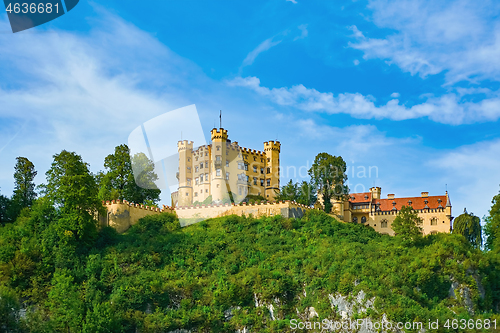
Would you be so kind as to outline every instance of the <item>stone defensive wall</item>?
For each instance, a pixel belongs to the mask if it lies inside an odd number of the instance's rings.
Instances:
[[[268,216],[281,215],[286,218],[301,218],[307,210],[311,210],[313,208],[291,201],[285,201],[268,203],[255,203],[249,204],[245,203],[237,204],[230,204],[208,205],[179,207],[175,209],[175,211],[180,221],[182,227],[199,222],[205,219],[233,215],[237,215],[239,216],[252,214],[253,217],[258,218],[264,216]]]
[[[152,207],[139,204],[130,203],[125,200],[115,200],[111,201],[103,201],[103,204],[107,210],[106,216],[99,216],[99,221],[102,226],[109,226],[115,228],[120,233],[124,232],[137,222],[141,218],[146,216],[159,214],[162,212],[168,212],[173,213],[176,211],[171,207],[163,205],[161,209],[156,207]]]
[[[247,216],[251,214],[254,217],[281,215],[286,218],[299,218],[303,216],[307,210],[311,210],[313,208],[291,201],[284,201],[269,203],[257,203],[249,204],[245,203],[237,204],[230,204],[208,205],[181,207],[175,208],[163,205],[162,209],[131,203],[127,201],[114,200],[103,202],[107,212],[106,216],[99,216],[99,221],[102,226],[109,226],[115,228],[119,233],[123,233],[136,223],[140,218],[151,215],[156,215],[165,212],[174,213],[178,216],[181,226],[185,226],[202,221],[209,218],[213,218],[231,215]]]

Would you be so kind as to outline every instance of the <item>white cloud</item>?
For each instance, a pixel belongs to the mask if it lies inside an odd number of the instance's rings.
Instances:
[[[367,7],[373,11],[372,20],[379,28],[390,28],[394,31],[383,38],[367,38],[356,27],[352,27],[356,41],[349,44],[353,48],[363,51],[365,59],[383,59],[395,64],[405,71],[424,77],[438,73],[445,72],[447,82],[451,84],[463,80],[477,81],[483,79],[500,80],[500,62],[492,60],[500,58],[500,22],[497,18],[500,13],[500,3],[496,1],[483,1],[463,0],[443,2],[420,0],[399,0],[395,1],[381,0],[372,0]]]
[[[400,104],[398,99],[392,99],[384,105],[379,106],[375,105],[375,98],[371,96],[365,96],[359,93],[342,93],[335,95],[330,92],[320,92],[315,89],[306,87],[300,84],[290,88],[284,87],[271,89],[260,85],[260,80],[255,77],[237,77],[227,82],[231,86],[239,86],[248,88],[280,105],[289,106],[305,111],[325,112],[329,114],[335,114],[344,113],[360,119],[381,119],[402,120],[426,117],[436,122],[456,125],[460,124],[487,121],[494,121],[500,118],[500,96],[495,96],[476,103],[468,102],[462,102],[459,96],[451,93],[437,97],[429,96],[425,102],[410,107]]]
[[[17,156],[25,156],[32,160],[39,173],[36,179],[37,183],[44,182],[44,173],[50,166],[52,155],[64,149],[75,151],[91,164],[93,172],[102,169],[104,157],[113,151],[114,147],[127,141],[128,134],[137,126],[154,117],[181,106],[190,105],[189,94],[198,94],[199,87],[207,84],[207,80],[196,66],[176,55],[149,34],[111,15],[106,14],[90,33],[70,33],[59,31],[36,33],[0,34],[0,75],[4,78],[0,85],[0,182],[3,194],[9,195],[12,184],[13,167]],[[7,21],[0,21],[0,30],[8,28]]]
[[[297,1],[295,0],[285,0],[288,2],[292,2],[293,4],[297,4]]]
[[[252,65],[255,60],[259,54],[265,51],[266,51],[282,42],[282,40],[272,41],[276,37],[272,37],[267,39],[260,44],[253,50],[247,55],[243,62],[242,67]]]
[[[307,37],[308,35],[307,24],[302,24],[298,26],[298,28],[301,32],[301,35],[298,36],[294,38],[294,41],[301,39],[303,39]]]
[[[450,193],[453,193],[452,197],[452,203],[455,211],[454,215],[458,216],[465,208],[482,218],[487,212],[491,206],[491,201],[494,195],[498,194],[500,189],[500,161],[497,156],[500,156],[500,140],[482,142],[461,147],[443,154],[435,159],[427,163],[431,167],[439,168],[441,172],[440,182],[449,184]]]
[[[399,98],[400,96],[400,94],[396,92],[395,92],[390,95],[390,96],[394,98]]]

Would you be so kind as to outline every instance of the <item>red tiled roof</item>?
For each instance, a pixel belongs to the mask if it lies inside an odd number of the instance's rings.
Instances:
[[[353,193],[349,194],[350,198],[349,201],[352,203],[371,202],[372,200],[372,193],[370,192],[367,192],[363,193]],[[367,200],[366,198],[365,200],[365,196],[368,196]],[[353,198],[354,196],[354,200]]]
[[[425,198],[421,197],[412,197],[404,198],[386,199],[374,200],[374,204],[380,203],[380,211],[391,211],[395,206],[398,211],[404,206],[410,206],[409,200],[413,209],[418,210],[429,208],[432,209],[443,208],[446,206],[447,200],[446,196],[430,196]],[[392,205],[394,201],[396,204]],[[427,203],[425,202],[427,199]]]

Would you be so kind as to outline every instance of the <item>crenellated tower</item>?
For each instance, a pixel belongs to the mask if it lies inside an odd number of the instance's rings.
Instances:
[[[266,157],[265,188],[265,195],[266,199],[270,200],[275,198],[275,191],[278,190],[279,192],[280,180],[280,162],[279,158],[280,152],[280,141],[269,141],[264,143],[264,149]]]
[[[226,178],[226,166],[227,152],[226,154],[228,134],[226,129],[220,128],[219,129],[213,128],[211,131],[211,171],[212,169],[211,178],[210,189],[213,201],[221,201],[227,193]]]
[[[187,206],[192,204],[193,200],[193,163],[192,159],[193,141],[184,140],[182,141],[178,141],[179,165],[179,169],[178,178],[179,182],[178,199],[179,206]]]

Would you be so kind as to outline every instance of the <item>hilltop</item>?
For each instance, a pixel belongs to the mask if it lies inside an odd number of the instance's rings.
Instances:
[[[476,250],[460,235],[442,234],[425,236],[419,244],[407,245],[399,238],[380,234],[363,225],[341,223],[321,211],[310,211],[302,219],[287,219],[280,216],[259,218],[231,216],[207,220],[181,229],[176,215],[167,213],[143,218],[125,234],[118,234],[111,228],[102,229],[93,245],[86,249],[65,252],[63,244],[50,244],[53,226],[49,222],[42,228],[33,229],[32,216],[0,229],[2,303],[10,299],[10,306],[18,309],[29,306],[23,325],[27,325],[26,331],[39,332],[65,331],[76,332],[165,332],[181,329],[199,332],[231,332],[247,330],[253,332],[289,332],[291,319],[302,321],[340,320],[342,316],[354,319],[369,317],[374,321],[385,319],[397,322],[459,319],[498,318],[500,268],[497,256]]]

